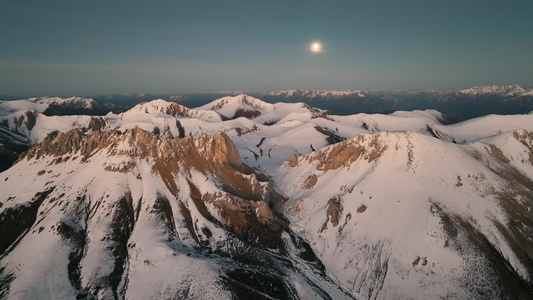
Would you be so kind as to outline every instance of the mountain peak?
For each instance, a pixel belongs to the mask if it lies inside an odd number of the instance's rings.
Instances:
[[[157,99],[147,102],[141,102],[131,109],[137,111],[143,111],[150,114],[165,114],[175,116],[185,116],[190,112],[189,108],[173,102],[169,102],[165,100],[161,99]]]
[[[170,102],[162,99],[157,99],[149,102],[143,102],[137,105],[130,110],[125,113],[127,115],[131,115],[141,113],[156,115],[166,115],[174,117],[196,118],[206,120],[220,121],[221,119],[219,115],[215,112],[211,111],[203,111],[195,109],[190,109],[184,106],[174,102]]]
[[[223,97],[205,105],[197,108],[199,110],[210,110],[215,111],[229,119],[234,119],[239,117],[254,118],[271,111],[275,109],[275,105],[273,104],[267,103],[259,99],[244,94],[240,94],[236,96]]]

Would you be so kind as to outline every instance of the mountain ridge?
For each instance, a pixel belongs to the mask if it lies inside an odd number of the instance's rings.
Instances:
[[[516,156],[512,159],[507,150],[503,155],[500,143],[461,145],[450,143],[422,134],[409,132],[384,132],[362,135],[303,156],[295,157],[281,167],[273,178],[278,188],[289,198],[285,210],[294,230],[310,242],[325,265],[355,296],[369,299],[413,296],[407,286],[417,289],[421,297],[452,297],[526,298],[533,292],[531,254],[531,212],[533,195],[531,173],[533,166],[529,160],[532,139],[530,131],[516,131],[507,136],[516,143],[512,149]],[[476,275],[469,273],[476,268]],[[432,158],[438,154],[440,159]]]
[[[110,111],[116,113],[123,112],[142,102],[147,102],[158,98],[177,103],[190,108],[199,107],[225,96],[233,97],[242,94],[261,99],[267,103],[286,102],[292,103],[301,102],[320,109],[328,110],[334,114],[348,115],[358,113],[391,113],[398,110],[416,110],[435,109],[447,115],[455,121],[461,121],[489,114],[523,114],[533,112],[533,88],[516,85],[508,85],[478,86],[461,90],[398,90],[389,89],[379,90],[301,90],[297,89],[277,91],[230,91],[183,94],[178,95],[170,93],[166,94],[117,94],[93,97],[93,100],[99,101],[106,110],[99,110],[93,114],[103,115]],[[50,114],[73,114],[74,110],[64,110],[60,105],[58,110],[49,110]],[[0,111],[2,106],[0,101]]]
[[[297,266],[302,263],[297,256],[303,241],[292,240],[285,221],[274,209],[285,200],[271,188],[268,182],[241,163],[238,153],[229,138],[223,133],[208,136],[177,138],[167,131],[161,137],[138,128],[122,131],[106,131],[87,134],[75,129],[43,140],[17,162],[25,168],[12,168],[2,174],[2,188],[27,184],[16,179],[18,174],[32,182],[31,173],[40,184],[32,184],[30,190],[12,190],[7,200],[2,198],[0,221],[3,242],[7,242],[1,254],[1,292],[3,296],[23,293],[30,298],[49,294],[53,298],[63,297],[92,298],[157,297],[163,290],[168,297],[231,298],[236,295],[296,299],[296,294],[351,299],[321,272],[320,265],[306,265],[312,272]],[[28,267],[38,272],[47,270],[58,276],[41,278],[24,271]],[[18,235],[7,236],[6,228],[23,226]],[[174,275],[162,280],[154,272]],[[296,281],[284,282],[285,275]],[[174,270],[168,267],[177,264],[181,267]],[[26,220],[30,222],[16,222],[12,219]],[[30,254],[34,259],[25,259]],[[52,259],[42,260],[51,255]]]

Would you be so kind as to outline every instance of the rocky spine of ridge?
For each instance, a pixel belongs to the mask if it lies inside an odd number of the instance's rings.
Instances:
[[[219,209],[222,218],[217,220],[238,234],[252,241],[256,241],[269,247],[277,247],[281,245],[280,234],[286,228],[287,222],[277,214],[276,209],[281,207],[285,199],[274,190],[264,175],[255,173],[253,169],[242,163],[238,152],[231,140],[226,134],[220,132],[210,136],[202,133],[197,140],[189,136],[182,138],[173,136],[170,131],[166,131],[161,137],[139,128],[134,128],[125,131],[115,130],[101,131],[86,135],[80,130],[76,129],[63,133],[46,137],[42,142],[35,145],[22,155],[19,160],[38,160],[48,156],[54,157],[55,164],[67,161],[71,158],[81,156],[81,163],[90,163],[91,157],[97,153],[104,152],[109,156],[125,156],[129,158],[126,163],[107,163],[105,167],[106,171],[127,173],[134,169],[138,159],[154,160],[154,168],[162,178],[170,192],[176,195],[181,194],[175,182],[180,172],[189,172],[193,169],[200,171],[208,177],[214,177],[220,184],[222,191],[214,194],[200,194],[194,183],[189,180],[190,195],[198,205],[203,207],[205,202],[210,203]],[[205,217],[212,220],[216,219],[212,214],[201,208]]]

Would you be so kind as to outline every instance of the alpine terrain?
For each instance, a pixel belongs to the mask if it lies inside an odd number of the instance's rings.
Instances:
[[[487,115],[455,123],[437,110],[400,110],[387,114],[366,114],[336,115],[302,102],[268,103],[246,94],[224,96],[194,109],[160,99],[140,103],[124,112],[85,98],[38,98],[0,102],[0,261],[0,299],[439,299],[533,299],[533,114]],[[517,97],[528,92],[513,86],[487,89],[475,88],[456,93],[465,97],[495,92]],[[359,98],[373,94],[357,92]]]

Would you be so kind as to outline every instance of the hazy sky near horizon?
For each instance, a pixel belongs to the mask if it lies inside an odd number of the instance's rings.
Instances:
[[[412,0],[322,1],[204,1],[200,0],[116,1],[79,0],[55,1],[0,0],[0,95],[78,95],[83,96],[116,93],[149,93],[164,92],[181,93],[226,90],[324,89],[460,89],[480,85],[533,84],[533,0],[482,0],[416,1]],[[313,41],[321,41],[323,52],[313,53],[309,48]]]

